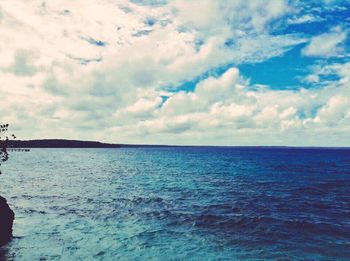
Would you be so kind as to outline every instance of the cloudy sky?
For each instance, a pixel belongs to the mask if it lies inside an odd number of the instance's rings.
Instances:
[[[252,145],[350,146],[350,5],[350,1],[214,0],[0,0],[0,122],[11,124],[11,130],[21,139],[44,138],[64,138],[122,143],[165,144]]]

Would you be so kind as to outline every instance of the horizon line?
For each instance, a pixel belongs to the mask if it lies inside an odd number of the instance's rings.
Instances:
[[[93,140],[88,140],[66,139],[58,138],[56,139],[46,138],[44,139],[38,139],[16,140],[10,140],[10,142],[32,142],[39,141],[43,142],[48,141],[60,141],[71,142],[90,143],[94,143],[100,145],[112,146],[129,147],[211,147],[234,148],[287,148],[293,149],[293,148],[328,149],[350,149],[350,146],[328,146],[310,145],[306,146],[294,145],[203,145],[205,144],[197,145],[193,145],[184,144],[180,145],[172,144],[148,144],[126,143],[112,143]],[[73,147],[60,147],[63,148],[75,148]],[[42,148],[40,147],[31,147],[34,148]],[[44,148],[50,148],[50,147],[41,147]],[[58,147],[51,147],[56,149]],[[103,146],[99,148],[104,148]],[[119,148],[115,147],[113,148]],[[88,148],[90,147],[85,147]]]

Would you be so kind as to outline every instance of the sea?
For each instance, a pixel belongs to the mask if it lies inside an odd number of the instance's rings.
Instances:
[[[29,152],[10,152],[10,159],[1,166],[0,195],[6,198],[15,213],[14,236],[11,242],[0,248],[0,260],[183,260],[350,260],[350,149],[322,148],[235,147],[141,147],[136,148],[82,149],[33,149]]]

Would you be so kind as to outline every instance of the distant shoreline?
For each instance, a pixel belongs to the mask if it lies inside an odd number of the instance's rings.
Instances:
[[[204,145],[168,145],[146,144],[118,144],[106,143],[95,141],[68,140],[66,139],[38,139],[36,140],[10,140],[8,144],[10,148],[154,148],[158,148],[156,147],[165,148],[177,147],[182,148],[227,148],[252,150],[257,149],[344,149],[348,150],[350,147],[344,147],[310,146],[226,146]]]

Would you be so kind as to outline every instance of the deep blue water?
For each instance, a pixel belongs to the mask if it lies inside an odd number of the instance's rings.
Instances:
[[[350,150],[340,149],[272,149],[212,148],[133,148],[111,149],[34,149],[29,153],[11,153],[9,161],[1,166],[3,173],[0,177],[0,194],[6,198],[16,214],[14,229],[14,239],[0,251],[3,258],[13,260],[106,260],[350,260]]]

